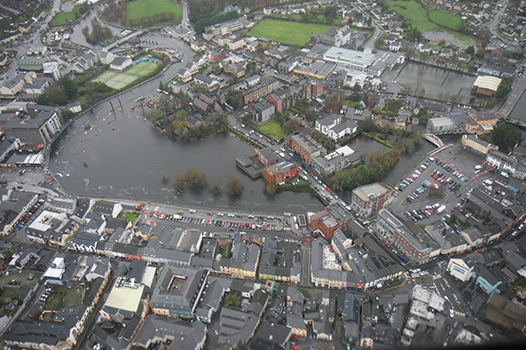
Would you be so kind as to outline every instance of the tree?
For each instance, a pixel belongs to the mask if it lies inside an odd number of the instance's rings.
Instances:
[[[484,57],[485,51],[484,47],[480,47],[477,49],[476,56],[481,58]]]
[[[226,181],[226,186],[229,193],[231,197],[237,197],[241,195],[244,189],[244,187],[241,180],[236,173],[230,172],[227,174]]]
[[[185,174],[185,181],[188,185],[191,188],[195,190],[200,190],[206,187],[207,185],[206,176],[204,172],[198,169],[194,168],[189,168]]]
[[[447,41],[445,39],[441,39],[439,42],[440,45],[442,46],[446,45]]]
[[[409,140],[405,142],[405,152],[409,154],[410,154],[414,153],[415,149],[415,145],[413,141],[411,140]]]
[[[184,185],[184,178],[181,174],[177,174],[174,179],[173,182],[173,186],[175,190],[180,191],[183,189]]]
[[[220,181],[219,179],[213,179],[212,181],[211,179],[209,186],[210,186],[210,190],[214,196],[219,196],[222,192]]]
[[[495,95],[498,99],[500,99],[504,98],[511,92],[512,88],[512,81],[514,81],[510,78],[506,78],[504,79],[503,79]]]
[[[173,113],[174,109],[173,102],[170,96],[162,93],[158,100],[158,107],[165,115],[169,115]]]
[[[467,47],[465,51],[467,55],[468,54],[473,55],[475,53],[475,49],[473,45],[471,45]]]
[[[302,126],[301,120],[297,119],[296,117],[285,122],[282,127],[286,132],[290,134],[291,133],[300,130]]]
[[[267,182],[266,181],[264,189],[264,193],[268,195],[273,196],[276,192],[277,187],[274,184]]]
[[[494,144],[498,146],[501,150],[506,152],[510,150],[514,147],[516,143],[520,141],[521,137],[521,131],[517,128],[501,119],[496,125],[493,129],[492,134],[492,139]]]

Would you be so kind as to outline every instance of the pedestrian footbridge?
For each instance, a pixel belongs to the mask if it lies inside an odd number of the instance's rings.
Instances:
[[[432,143],[438,147],[443,147],[444,145],[441,139],[437,136],[432,134],[426,133],[425,133],[421,136]]]

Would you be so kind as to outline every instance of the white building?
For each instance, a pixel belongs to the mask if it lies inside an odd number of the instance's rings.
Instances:
[[[454,258],[450,259],[447,267],[447,271],[454,277],[464,282],[468,281],[472,277],[472,273],[475,266],[469,267],[463,259],[458,259]]]
[[[126,56],[126,57],[121,56],[116,58],[115,58],[111,64],[110,63],[110,68],[116,70],[121,71],[121,72],[128,67],[132,65],[132,61],[131,58]]]

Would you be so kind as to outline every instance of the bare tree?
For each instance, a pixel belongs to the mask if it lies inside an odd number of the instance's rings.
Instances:
[[[230,172],[227,175],[226,182],[226,186],[229,193],[232,197],[236,197],[241,195],[244,189],[244,187],[241,180],[236,173]]]

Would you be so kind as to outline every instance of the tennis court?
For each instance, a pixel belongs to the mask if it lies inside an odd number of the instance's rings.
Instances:
[[[133,82],[138,78],[138,76],[130,75],[123,73],[115,72],[117,71],[108,70],[97,77],[94,81],[99,81],[104,83],[110,87],[119,90]]]
[[[126,70],[124,74],[130,75],[138,77],[146,76],[152,72],[157,68],[157,64],[155,63],[144,61],[142,61],[137,64]]]

